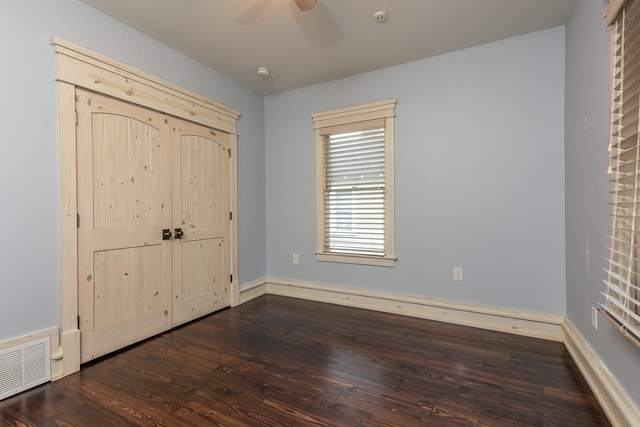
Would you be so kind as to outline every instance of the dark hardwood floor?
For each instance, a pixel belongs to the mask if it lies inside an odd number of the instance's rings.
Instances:
[[[609,422],[562,344],[536,339],[425,320],[275,296],[265,296],[233,309],[227,309],[87,365],[78,373],[0,402],[0,424],[23,426],[104,426],[137,425],[191,426],[213,425],[354,426],[608,426]]]

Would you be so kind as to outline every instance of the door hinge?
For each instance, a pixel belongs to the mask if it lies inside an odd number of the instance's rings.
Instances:
[[[80,215],[81,214],[77,213],[77,228],[80,228]]]
[[[80,329],[80,316],[77,316],[77,329]]]
[[[233,219],[232,212],[230,212],[230,215],[229,218],[231,222]]]
[[[231,273],[230,278],[230,282],[233,283],[233,276]]]
[[[78,113],[76,109],[75,114],[75,124],[77,127],[78,123]]]
[[[231,152],[232,151],[230,147],[228,150],[228,153],[230,159],[232,155]]]

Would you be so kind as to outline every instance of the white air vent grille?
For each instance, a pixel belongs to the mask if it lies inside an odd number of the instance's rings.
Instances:
[[[0,400],[41,384],[50,381],[50,337],[44,338],[6,349],[0,351]]]

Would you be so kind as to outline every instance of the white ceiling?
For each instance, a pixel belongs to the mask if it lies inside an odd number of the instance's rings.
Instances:
[[[85,3],[171,47],[260,93],[270,94],[354,75],[518,35],[562,25],[566,22],[575,0],[320,0],[314,9],[302,13],[291,0],[80,0]],[[256,73],[257,66],[267,66],[271,71],[271,77],[263,81]],[[376,23],[372,17],[377,10],[385,10],[389,16],[385,23]]]

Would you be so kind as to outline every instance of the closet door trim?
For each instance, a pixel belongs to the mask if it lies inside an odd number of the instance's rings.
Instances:
[[[236,123],[240,113],[235,110],[191,92],[139,70],[117,62],[59,38],[54,38],[52,43],[58,58],[57,80],[75,85],[101,94],[105,94],[122,100],[232,134],[236,134]]]

